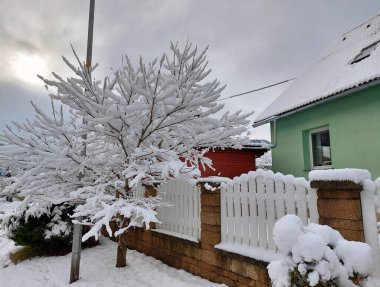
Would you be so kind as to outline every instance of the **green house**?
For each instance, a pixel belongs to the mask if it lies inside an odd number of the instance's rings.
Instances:
[[[271,126],[273,170],[288,174],[307,177],[310,170],[317,169],[344,168],[359,168],[368,169],[374,178],[380,177],[380,14],[356,27],[341,36],[324,51],[318,60],[313,63],[308,70],[300,76],[271,104],[255,119],[254,128],[269,122]]]

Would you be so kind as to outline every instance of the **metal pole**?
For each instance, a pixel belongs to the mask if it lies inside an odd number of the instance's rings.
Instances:
[[[92,59],[92,53],[93,37],[94,17],[95,4],[95,0],[90,0],[90,6],[89,17],[88,30],[87,49],[86,66],[89,73],[91,65]]]
[[[82,225],[80,224],[74,224],[73,238],[72,247],[71,270],[70,268],[70,284],[77,281],[79,278],[80,261],[81,253],[81,249]],[[78,221],[81,221],[81,218],[77,218]]]
[[[80,261],[81,254],[82,224],[74,224],[73,236],[72,249],[72,254],[70,276],[70,284],[77,281],[79,279]],[[94,20],[95,0],[90,0],[90,6],[89,17],[88,30],[87,51],[86,64],[87,72],[90,73],[91,64],[92,58],[92,52],[93,34]],[[86,147],[82,151],[82,156],[86,156]],[[79,175],[79,181],[83,178],[84,174],[81,172]],[[83,218],[79,217],[75,219],[80,223]],[[82,138],[87,139],[86,135]]]

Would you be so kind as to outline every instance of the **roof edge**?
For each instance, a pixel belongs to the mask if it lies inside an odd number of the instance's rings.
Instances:
[[[252,126],[254,128],[258,127],[264,124],[266,124],[278,119],[283,118],[290,115],[300,111],[302,111],[315,106],[340,98],[345,96],[362,90],[366,88],[374,86],[380,83],[380,78],[375,78],[358,86],[345,90],[335,94],[330,95],[326,97],[309,103],[305,105],[301,106],[289,111],[263,119],[253,123]]]

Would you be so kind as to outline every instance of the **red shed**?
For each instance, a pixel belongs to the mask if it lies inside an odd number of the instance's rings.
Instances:
[[[211,159],[215,170],[207,168],[203,171],[201,167],[201,173],[202,177],[214,176],[218,176],[232,178],[236,176],[239,176],[243,173],[256,170],[256,158],[261,156],[270,149],[270,143],[265,140],[252,140],[250,144],[244,145],[242,149],[224,148],[225,149],[218,148],[209,151],[204,155]]]

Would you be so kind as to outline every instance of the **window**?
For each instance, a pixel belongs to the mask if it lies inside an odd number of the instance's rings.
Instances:
[[[361,50],[361,52],[352,60],[350,64],[353,64],[359,62],[364,59],[370,56],[371,52],[375,50],[379,42],[379,41],[372,44]]]
[[[310,142],[311,162],[312,168],[318,168],[329,167],[332,165],[331,160],[331,154],[330,137],[328,128],[319,129],[310,131]]]

